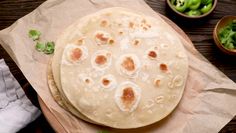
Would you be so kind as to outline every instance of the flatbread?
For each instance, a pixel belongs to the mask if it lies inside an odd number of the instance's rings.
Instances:
[[[61,78],[61,91],[72,105],[80,112],[93,121],[111,127],[124,129],[142,127],[158,121],[162,119],[172,112],[179,102],[182,96],[184,89],[188,71],[188,62],[186,54],[180,40],[168,26],[160,20],[145,15],[135,13],[127,9],[121,8],[105,9],[87,17],[81,19],[68,29],[66,31],[62,37],[58,39],[57,44],[64,47],[60,50],[63,51],[60,68],[54,67],[61,72],[56,76]]]

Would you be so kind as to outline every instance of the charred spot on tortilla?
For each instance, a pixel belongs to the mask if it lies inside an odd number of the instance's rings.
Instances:
[[[101,28],[102,27],[104,27],[108,26],[108,21],[106,20],[102,20],[100,23]]]
[[[120,34],[118,35],[123,35],[125,33],[122,31],[117,32]]]
[[[167,72],[168,70],[168,66],[166,64],[162,63],[161,65],[160,63],[160,70],[164,72]]]
[[[104,65],[107,61],[107,60],[106,56],[102,55],[98,55],[95,60],[96,64],[100,65]]]
[[[88,52],[87,48],[84,46],[80,46],[76,44],[68,44],[65,48],[64,53],[65,51],[65,56],[63,56],[63,62],[67,64],[70,63],[68,64],[73,64],[78,63],[82,61],[87,58]]]
[[[131,57],[126,57],[124,61],[123,61],[121,65],[122,65],[126,70],[131,71],[135,70],[135,66],[134,61]]]
[[[123,102],[126,106],[126,107],[130,105],[129,104],[133,102],[135,98],[134,92],[132,88],[133,87],[128,87],[124,89],[123,92],[123,93],[121,98]]]
[[[103,31],[97,31],[95,34],[95,40],[98,45],[104,45],[108,43],[109,39],[111,39],[111,35],[107,32]]]
[[[140,44],[141,42],[141,40],[139,39],[134,39],[132,43],[132,44],[136,46]]]
[[[103,33],[97,33],[96,36],[96,38],[100,40],[100,41],[104,41],[104,42],[108,40],[110,38],[105,37]]]
[[[96,69],[97,70],[101,71],[102,69],[102,71],[108,68],[110,67],[108,66],[110,66],[112,62],[112,58],[111,53],[105,50],[98,50],[98,51],[94,53],[91,57],[91,61],[92,67]]]
[[[76,48],[74,49],[73,49],[71,54],[71,58],[73,61],[77,61],[80,60],[81,56],[82,58],[82,54],[83,54],[81,49],[80,48]]]
[[[151,59],[155,59],[157,56],[157,55],[156,51],[149,51],[148,55]]]
[[[110,80],[109,80],[105,78],[102,80],[103,85],[108,86],[110,84]]]
[[[111,45],[115,43],[115,40],[113,39],[109,39],[108,44],[112,44]]]
[[[154,84],[156,87],[160,87],[161,81],[160,79],[156,79],[154,80]]]
[[[85,39],[83,38],[81,38],[77,40],[77,44],[79,45],[83,45],[85,43]]]
[[[132,112],[137,108],[140,101],[141,95],[141,90],[138,85],[135,84],[135,83],[128,81],[124,81],[126,82],[122,82],[116,90],[115,95],[115,101],[118,106],[119,107],[121,111],[128,112]]]
[[[129,22],[129,28],[132,28],[133,29],[135,24],[133,22]]]
[[[100,80],[101,84],[101,86],[107,90],[111,90],[115,88],[117,84],[115,77],[111,74],[107,74],[107,75],[102,76]]]
[[[89,84],[90,83],[90,79],[86,78],[85,80],[86,81],[84,82]]]

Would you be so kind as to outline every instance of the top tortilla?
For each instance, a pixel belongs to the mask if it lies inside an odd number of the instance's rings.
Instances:
[[[127,9],[119,8],[110,8],[98,12],[88,17],[83,18],[78,21],[65,32],[64,36],[58,39],[57,44],[62,46],[63,53],[61,59],[60,69],[57,77],[61,78],[61,88],[65,96],[72,105],[81,113],[93,121],[111,127],[124,129],[142,127],[158,121],[162,119],[172,112],[181,99],[184,89],[188,71],[188,60],[184,49],[179,39],[169,27],[162,21],[145,15],[135,13]]]

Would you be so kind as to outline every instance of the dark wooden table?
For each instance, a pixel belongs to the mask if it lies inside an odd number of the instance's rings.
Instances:
[[[236,57],[223,54],[215,45],[212,36],[212,32],[215,25],[220,18],[226,15],[236,15],[236,0],[219,0],[218,4],[214,12],[208,17],[204,19],[200,20],[196,20],[192,21],[177,17],[168,9],[165,0],[146,0],[147,3],[156,11],[168,17],[172,20],[184,30],[191,39],[198,50],[213,64],[226,74],[231,79],[236,82]],[[0,30],[5,28],[11,25],[15,21],[30,12],[46,0],[0,0]],[[1,46],[0,48],[0,58],[4,58],[6,62],[10,68],[13,74],[19,82],[24,88],[28,95],[35,105],[39,107],[36,94],[25,78],[21,72],[17,67],[13,61],[4,50]],[[50,133],[54,131],[52,129],[45,119],[42,114],[37,120],[30,124],[25,128],[20,131],[20,133],[34,133],[32,132],[41,133]],[[221,133],[236,133],[236,118],[235,118],[225,126],[221,131]]]

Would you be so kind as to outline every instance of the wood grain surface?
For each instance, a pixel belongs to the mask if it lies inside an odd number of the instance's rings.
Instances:
[[[193,42],[196,48],[213,64],[223,72],[231,79],[236,82],[236,56],[232,56],[226,55],[219,50],[215,45],[213,40],[212,33],[215,25],[219,19],[226,15],[236,15],[236,0],[219,0],[216,8],[213,13],[209,16],[203,19],[199,20],[194,20],[184,19],[176,16],[167,6],[165,0],[146,0],[147,3],[156,11],[166,16],[176,23],[180,27],[184,30]],[[10,26],[13,22],[32,11],[46,0],[0,0],[0,30]],[[25,78],[21,72],[17,67],[13,61],[4,50],[0,45],[0,58],[4,58],[10,69],[13,74],[22,86],[26,92],[28,97],[32,100],[35,105],[39,107],[36,94]],[[41,133],[52,133],[53,131],[52,129],[45,119],[42,114],[36,121],[30,124],[25,128],[20,131],[20,133],[34,133],[32,132]],[[227,124],[220,132],[223,133],[236,133],[236,118],[235,118]]]

